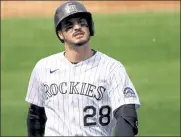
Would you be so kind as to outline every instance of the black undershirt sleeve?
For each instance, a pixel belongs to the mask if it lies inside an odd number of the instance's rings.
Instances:
[[[46,118],[47,120],[45,112],[44,107],[41,107],[31,104],[30,105],[27,118],[27,125],[28,137],[43,137],[45,129],[45,128]]]
[[[138,123],[137,115],[136,111],[135,106],[134,104],[127,104],[122,106],[121,106],[117,109],[114,111],[114,117],[115,117],[117,121],[115,129],[115,136],[128,136],[132,137],[136,135],[138,132],[137,122]]]

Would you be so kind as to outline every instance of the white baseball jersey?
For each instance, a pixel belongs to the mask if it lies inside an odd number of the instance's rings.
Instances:
[[[83,136],[112,136],[112,130],[116,123],[116,121],[113,115],[114,110],[122,105],[127,104],[136,104],[137,108],[140,105],[139,98],[135,89],[127,74],[125,69],[123,65],[118,61],[98,51],[97,50],[96,54],[89,58],[76,64],[69,62],[62,52],[57,54],[55,54],[40,60],[35,66],[31,75],[31,76],[27,93],[26,100],[28,102],[45,108],[47,119],[45,130],[45,136],[74,136],[78,135]]]

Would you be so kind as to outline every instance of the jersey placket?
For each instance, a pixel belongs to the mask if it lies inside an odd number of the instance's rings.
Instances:
[[[74,107],[75,107],[74,94],[70,94],[69,97],[69,111],[70,117],[69,122],[70,120],[70,127],[71,133],[73,136],[74,133],[72,132],[76,129],[74,129],[75,120]],[[74,77],[75,73],[75,65],[73,64],[71,64],[69,65],[70,69],[69,84],[70,84],[70,83],[75,81],[75,78],[74,80],[75,76]],[[69,92],[73,92],[71,91],[70,90],[73,90],[71,86],[73,85],[70,85],[68,86],[71,88],[69,88]]]

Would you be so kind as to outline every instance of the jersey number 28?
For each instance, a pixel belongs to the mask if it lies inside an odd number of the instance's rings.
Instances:
[[[106,105],[107,106],[102,106],[99,110],[99,121],[100,125],[105,126],[109,124],[111,119],[110,112],[111,114],[111,110],[110,106]],[[85,113],[89,111],[89,110],[93,112],[90,114],[86,114],[84,117],[84,126],[92,126],[98,124],[95,122],[88,122],[88,118],[94,118],[96,114],[96,108],[93,106],[86,106],[83,110]],[[107,112],[104,112],[105,111]]]

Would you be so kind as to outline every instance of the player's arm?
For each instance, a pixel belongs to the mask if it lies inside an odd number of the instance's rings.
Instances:
[[[138,129],[137,124],[138,120],[136,111],[135,106],[134,104],[126,104],[119,107],[119,108],[114,111],[114,117],[116,118],[117,122],[115,129],[115,136],[134,136],[138,133]]]
[[[40,107],[36,105],[32,104],[30,104],[30,105],[27,118],[27,123],[28,137],[42,137],[44,134],[45,128],[46,118],[47,120],[45,112],[44,107]]]

